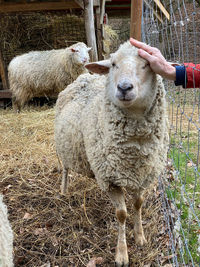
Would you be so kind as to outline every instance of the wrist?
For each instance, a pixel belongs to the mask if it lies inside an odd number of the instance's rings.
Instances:
[[[169,64],[167,64],[166,72],[164,76],[166,78],[170,80],[171,80],[175,81],[176,79],[176,68],[173,66]]]

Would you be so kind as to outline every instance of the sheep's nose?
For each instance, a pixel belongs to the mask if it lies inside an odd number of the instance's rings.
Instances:
[[[125,92],[129,91],[133,88],[133,84],[126,82],[122,82],[124,83],[119,83],[117,86],[118,90],[123,93],[127,93]]]

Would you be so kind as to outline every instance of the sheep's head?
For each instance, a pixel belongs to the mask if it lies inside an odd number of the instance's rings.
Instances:
[[[73,61],[78,65],[84,65],[89,62],[90,59],[89,52],[91,49],[92,48],[87,47],[84,43],[80,42],[78,43],[77,43],[71,46],[70,47],[69,49],[71,50],[73,57]]]
[[[108,84],[107,88],[109,97],[112,102],[118,106],[122,108],[128,108],[132,107],[136,108],[145,107],[150,104],[149,98],[153,98],[155,94],[155,88],[152,88],[153,82],[155,79],[156,75],[151,69],[147,61],[146,61],[139,56],[137,48],[133,47],[129,42],[122,44],[116,53],[112,54],[110,59],[92,63],[87,64],[85,67],[90,71],[100,74],[108,74]]]

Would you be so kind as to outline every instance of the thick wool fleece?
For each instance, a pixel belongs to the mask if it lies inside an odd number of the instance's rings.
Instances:
[[[165,165],[168,145],[167,121],[165,95],[164,88],[161,77],[157,75],[154,80],[153,85],[155,89],[155,93],[147,110],[142,117],[132,117],[127,113],[125,109],[120,108],[111,102],[108,95],[109,89],[109,77],[96,75],[83,74],[72,84],[59,94],[56,109],[55,131],[56,149],[58,154],[62,161],[64,167],[72,169],[84,175],[92,176],[94,174],[99,185],[102,190],[108,190],[109,186],[112,185],[127,187],[138,190],[142,190],[148,187],[151,182],[161,174]],[[123,45],[120,52],[132,54],[128,45],[125,50]]]
[[[34,97],[49,96],[55,96],[78,77],[81,74],[87,72],[83,64],[76,60],[76,53],[72,52],[70,48],[88,50],[87,46],[83,43],[78,43],[65,49],[52,50],[46,51],[34,51],[15,57],[10,63],[8,67],[8,73],[10,88],[12,92],[14,100],[21,106],[30,99]],[[88,59],[89,61],[89,54]]]
[[[13,245],[13,233],[10,224],[8,220],[7,209],[4,203],[3,204],[3,199],[1,195],[0,196],[0,266],[5,267],[13,267],[13,257],[12,253]]]

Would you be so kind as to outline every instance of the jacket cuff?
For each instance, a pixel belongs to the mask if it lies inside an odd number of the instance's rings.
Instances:
[[[185,66],[175,66],[176,70],[176,76],[175,85],[178,86],[182,85],[184,89],[185,87],[186,89],[187,81],[186,70]]]

